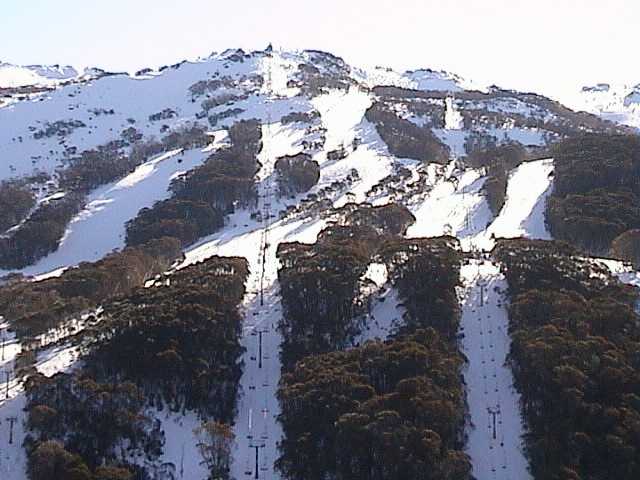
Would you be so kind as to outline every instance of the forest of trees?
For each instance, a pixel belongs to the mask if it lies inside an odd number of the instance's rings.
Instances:
[[[239,342],[241,330],[240,302],[244,295],[248,266],[244,258],[212,257],[201,263],[189,266],[157,281],[149,288],[141,288],[104,304],[104,312],[92,328],[82,333],[82,366],[70,374],[58,374],[50,379],[34,372],[27,381],[28,436],[26,443],[30,480],[55,478],[96,480],[109,479],[148,480],[150,471],[134,458],[145,458],[151,466],[159,458],[165,439],[160,423],[153,418],[153,412],[168,409],[175,412],[190,410],[196,411],[205,423],[196,433],[199,437],[203,460],[212,472],[212,478],[227,478],[229,425],[234,416],[238,385],[242,366],[239,360],[243,349]],[[160,465],[167,470],[176,469],[171,465]]]
[[[87,193],[91,190],[101,185],[112,182],[127,175],[138,166],[151,159],[154,155],[182,148],[188,149],[205,147],[211,140],[204,128],[196,124],[189,124],[169,133],[159,140],[151,138],[143,140],[141,134],[132,127],[122,132],[120,140],[116,140],[81,153],[72,157],[67,161],[68,165],[58,172],[61,189]],[[124,152],[126,148],[130,148],[128,152]]]
[[[387,146],[392,155],[402,158],[409,158],[428,163],[433,162],[443,164],[448,163],[450,159],[448,146],[441,142],[434,134],[429,127],[420,127],[408,120],[401,118],[381,101],[376,101],[365,113],[366,119],[374,124],[378,133]]]
[[[285,433],[277,466],[286,478],[335,479],[469,479],[471,470],[468,458],[462,451],[462,431],[464,423],[464,397],[460,374],[462,359],[457,349],[455,333],[459,320],[459,308],[456,294],[460,264],[459,246],[454,238],[405,239],[401,237],[415,220],[407,209],[394,203],[379,207],[349,204],[338,212],[338,219],[319,234],[316,244],[280,244],[278,254],[281,264],[279,275],[284,313],[280,326],[284,338],[281,355],[284,372],[279,391],[282,412],[280,419]],[[406,311],[403,324],[387,342],[372,342],[344,351],[350,338],[361,329],[357,319],[366,309],[368,299],[362,296],[362,277],[372,261],[384,263]]]
[[[614,239],[628,230],[640,228],[640,137],[620,135],[599,135],[591,134],[567,140],[554,147],[555,171],[554,191],[548,201],[546,213],[547,224],[554,238],[566,241],[593,254],[600,255],[609,254]]]
[[[458,328],[460,313],[456,289],[459,285],[461,256],[458,241],[453,237],[440,237],[436,238],[394,239],[385,243],[378,253],[379,257],[387,266],[390,278],[398,293],[406,312],[404,326],[400,329],[400,333],[428,327],[436,329],[441,336],[450,341],[454,341]]]
[[[498,241],[493,254],[501,263],[509,285],[510,307],[510,329],[512,337],[511,360],[518,389],[522,396],[523,410],[527,425],[526,444],[534,478],[541,480],[602,480],[612,478],[630,480],[640,477],[640,319],[633,307],[639,296],[635,288],[619,283],[606,268],[580,256],[572,246],[558,242],[517,239]]]
[[[280,418],[286,434],[281,447],[282,456],[276,464],[286,478],[317,480],[332,478],[339,480],[367,479],[376,480],[422,479],[427,480],[470,480],[470,463],[460,448],[459,429],[464,422],[464,392],[459,376],[462,359],[452,344],[444,340],[432,329],[425,329],[389,342],[370,342],[347,351],[307,357],[298,363],[295,369],[283,375],[279,395],[282,411]]]
[[[636,270],[640,270],[640,229],[631,229],[621,234],[612,241],[611,250],[611,255],[616,258],[629,262],[633,265]]]
[[[291,197],[306,192],[316,185],[320,177],[320,168],[318,162],[312,160],[310,155],[302,153],[299,154],[281,157],[276,160],[274,167],[277,177],[280,195],[286,197]]]
[[[33,263],[37,260],[56,250],[66,230],[68,222],[84,207],[84,195],[76,193],[69,193],[62,197],[43,202],[21,225],[6,236],[0,238],[0,268],[7,269],[15,269],[22,268]]]
[[[204,262],[188,267],[168,276],[166,282],[160,280],[156,288],[140,288],[123,299],[117,299],[104,307],[97,333],[91,340],[91,357],[86,360],[87,366],[98,378],[127,378],[143,389],[147,395],[155,395],[174,411],[197,410],[218,420],[231,421],[235,404],[235,394],[241,369],[238,360],[243,348],[237,343],[241,332],[241,316],[237,308],[244,294],[244,284],[249,271],[245,258],[213,257]]]
[[[257,157],[262,147],[261,124],[256,120],[239,121],[229,128],[230,147],[223,149],[212,154],[204,164],[191,170],[184,175],[175,179],[170,186],[172,197],[159,202],[149,208],[142,209],[136,217],[127,223],[127,245],[139,245],[152,239],[167,236],[178,238],[185,247],[199,238],[214,232],[223,226],[225,216],[239,208],[255,205],[257,199],[256,174],[260,167]]]
[[[168,238],[163,238],[135,248],[127,248],[122,251],[113,253],[94,263],[86,262],[67,270],[57,277],[53,277],[37,282],[13,280],[0,287],[0,315],[4,316],[18,336],[25,340],[58,328],[70,317],[77,317],[83,312],[92,308],[112,297],[125,294],[168,269],[174,261],[183,255],[178,240]]]
[[[499,214],[506,200],[507,186],[509,173],[525,160],[527,152],[521,144],[514,142],[499,144],[494,141],[495,137],[477,139],[474,143],[473,139],[478,138],[471,135],[465,145],[467,152],[466,162],[474,168],[485,168],[487,177],[482,189],[488,204],[494,216]]]
[[[0,184],[0,236],[9,229],[15,226],[24,219],[25,219],[31,210],[35,205],[36,199],[34,194],[26,183],[14,181],[2,181]]]
[[[363,282],[362,277],[376,252],[385,238],[401,234],[416,220],[406,208],[392,204],[378,207],[363,205],[347,204],[338,215],[338,220],[328,226],[319,234],[317,242],[312,245],[297,243],[280,243],[277,254],[282,266],[278,274],[281,288],[284,316],[280,326],[284,339],[281,356],[285,367],[290,367],[305,354],[331,351],[343,348],[357,331],[359,326],[355,324],[356,317],[365,311],[368,301],[361,296]]]
[[[323,94],[332,89],[348,90],[355,83],[349,74],[350,74],[349,68],[343,60],[325,52],[318,52],[313,63],[323,62],[325,71],[321,71],[318,67],[310,63],[301,63],[293,78],[288,81],[287,86],[291,88],[299,88],[304,94],[312,97]]]

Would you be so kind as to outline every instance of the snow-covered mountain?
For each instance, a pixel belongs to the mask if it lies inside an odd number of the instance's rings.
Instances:
[[[246,257],[249,269],[241,310],[244,320],[241,331],[243,369],[233,427],[235,439],[230,468],[234,478],[281,478],[274,464],[283,435],[277,393],[283,368],[280,356],[283,346],[279,245],[294,242],[312,245],[327,226],[339,221],[341,208],[351,205],[402,205],[415,219],[403,235],[404,240],[450,235],[459,239],[461,252],[472,259],[460,270],[460,351],[469,364],[463,371],[467,402],[464,452],[469,458],[476,478],[529,479],[522,442],[523,426],[520,400],[507,359],[510,346],[505,279],[497,264],[482,255],[495,245],[496,237],[552,238],[544,219],[545,203],[553,188],[554,163],[548,147],[559,140],[586,132],[628,132],[640,116],[640,88],[614,90],[604,85],[580,93],[587,113],[579,113],[543,96],[477,85],[454,74],[426,69],[400,73],[387,68],[361,69],[329,53],[316,51],[289,52],[269,49],[262,51],[229,50],[200,60],[130,74],[106,74],[97,70],[79,72],[69,67],[18,67],[0,64],[0,89],[31,86],[45,89],[7,91],[4,106],[0,103],[0,179],[26,198],[25,205],[0,232],[0,243],[14,249],[13,238],[42,215],[55,216],[59,226],[52,250],[37,249],[26,265],[0,267],[0,276],[10,282],[51,279],[85,262],[96,262],[128,245],[129,226],[147,209],[174,198],[182,180],[192,174],[204,176],[212,158],[227,153],[237,140],[234,125],[256,121],[261,138],[252,181],[256,193],[247,204],[236,199],[217,227],[183,245],[183,256],[166,274],[146,285],[170,284],[172,274],[217,255]],[[3,343],[2,367],[8,372],[6,400],[0,391],[0,417],[15,418],[16,425],[0,422],[0,479],[26,480],[24,390],[19,363],[31,352],[29,366],[47,376],[80,367],[81,348],[73,341],[86,328],[101,322],[102,302],[95,302],[69,321],[27,341],[0,315]],[[202,420],[195,411],[148,407],[148,413],[165,438],[155,455],[141,453],[123,440],[118,455],[145,468],[157,479],[205,479],[207,474],[194,430]],[[371,262],[365,276],[375,300],[352,344],[389,337],[403,321],[405,310],[384,264]],[[297,159],[312,172],[310,185],[283,194],[282,164]],[[502,148],[520,155],[517,166],[499,176],[478,152]],[[619,262],[612,266],[629,283],[639,283],[637,274]],[[504,197],[494,203],[487,186],[503,180]],[[77,200],[63,216],[54,208],[69,198]],[[226,190],[227,176],[207,187]],[[493,412],[493,432],[485,427],[488,411]],[[628,116],[610,114],[624,108]],[[16,438],[8,443],[9,427]]]
[[[4,89],[35,86],[49,87],[58,85],[64,82],[76,81],[90,78],[94,78],[102,72],[100,69],[90,68],[86,68],[80,71],[71,66],[51,65],[37,65],[21,66],[0,62],[0,89]]]
[[[635,85],[600,83],[592,86],[584,86],[576,95],[565,98],[567,105],[577,110],[582,110],[599,115],[603,118],[633,127],[640,128],[640,84]]]

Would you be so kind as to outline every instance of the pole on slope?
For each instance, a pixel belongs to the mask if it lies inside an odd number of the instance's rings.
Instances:
[[[184,466],[185,448],[185,444],[183,441],[181,451],[181,463],[180,472],[181,478],[184,478]]]
[[[251,448],[255,449],[255,462],[254,475],[254,479],[259,479],[259,471],[260,473],[259,464],[259,450],[266,447],[265,443],[261,444],[250,445],[250,449]]]
[[[13,416],[9,416],[11,417],[7,417],[6,420],[9,421],[10,425],[10,429],[9,444],[12,444],[13,442],[13,430],[14,424],[17,420],[17,417]]]
[[[262,361],[263,357],[262,352],[262,339],[263,331],[259,329],[258,334],[259,343],[258,362],[258,366],[261,370],[262,366]]]
[[[500,412],[499,407],[494,408],[488,407],[487,410],[490,416],[491,416],[492,434],[493,439],[496,440],[497,438],[497,416]]]

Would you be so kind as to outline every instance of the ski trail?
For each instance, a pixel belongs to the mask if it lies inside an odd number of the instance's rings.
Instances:
[[[506,281],[495,264],[482,260],[474,260],[462,267],[461,272],[465,290],[460,330],[461,348],[468,360],[464,373],[469,411],[468,435],[466,452],[470,456],[474,477],[480,480],[524,480],[531,478],[527,469],[528,463],[522,449],[523,424],[520,408],[520,397],[513,385],[513,375],[506,361],[511,342],[508,332],[508,312],[502,294],[507,288]]]
[[[362,330],[351,340],[352,346],[358,346],[370,340],[380,340],[384,341],[401,326],[405,311],[396,288],[390,282],[386,265],[379,263],[371,263],[363,277],[371,282],[368,291],[364,294],[369,296],[368,312],[358,319]]]
[[[474,477],[480,480],[526,480],[531,478],[528,468],[528,461],[523,451],[524,426],[519,394],[514,387],[513,375],[507,361],[511,343],[506,296],[507,283],[498,266],[489,260],[487,251],[495,245],[495,237],[551,238],[544,222],[544,211],[546,199],[551,190],[551,174],[553,170],[553,159],[523,163],[509,177],[506,202],[498,216],[481,231],[461,238],[463,249],[475,253],[474,257],[460,269],[463,286],[462,311],[459,333],[461,350],[468,360],[463,372],[466,388],[469,419],[468,417],[466,451],[472,463]]]
[[[282,312],[277,276],[278,264],[276,254],[279,243],[286,241],[315,241],[318,233],[324,226],[323,220],[272,223],[273,217],[283,205],[276,196],[277,186],[273,169],[275,161],[279,156],[296,153],[301,131],[277,124],[263,124],[263,148],[258,158],[262,166],[258,176],[258,207],[262,217],[261,221],[252,220],[248,211],[239,211],[230,218],[232,225],[202,242],[186,253],[185,265],[200,261],[213,255],[245,257],[249,263],[250,275],[246,283],[247,291],[242,305],[244,316],[241,343],[246,350],[242,358],[244,365],[239,387],[239,397],[236,417],[233,427],[235,441],[231,465],[232,479],[255,478],[275,479],[280,477],[273,467],[278,455],[278,444],[282,436],[282,430],[277,420],[280,410],[276,395],[281,372],[279,352],[282,338],[277,328]]]
[[[488,228],[477,235],[471,240],[471,244],[482,249],[490,250],[493,246],[495,237],[513,238],[523,236],[528,238],[545,239],[551,239],[551,235],[546,227],[544,213],[547,198],[552,192],[552,176],[554,169],[553,159],[544,159],[523,163],[511,172],[509,176],[505,204],[499,214]]]

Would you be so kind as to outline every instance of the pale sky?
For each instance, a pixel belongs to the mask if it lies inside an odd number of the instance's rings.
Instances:
[[[313,48],[329,51],[356,65],[383,65],[402,70],[420,68],[445,69],[481,83],[556,95],[598,82],[638,84],[640,80],[640,0],[341,0],[0,0],[0,60],[18,64],[63,64],[96,66],[115,71],[128,71],[174,63],[230,48],[263,49],[270,42],[283,49]]]

